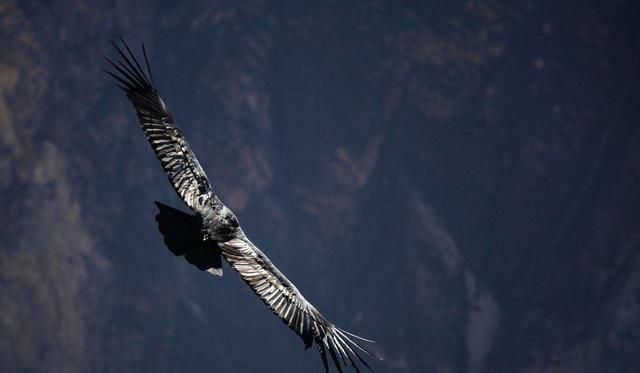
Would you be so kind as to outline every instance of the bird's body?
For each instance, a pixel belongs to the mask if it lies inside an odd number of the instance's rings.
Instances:
[[[135,108],[141,127],[175,190],[196,215],[190,215],[157,202],[160,211],[156,218],[166,245],[175,255],[183,255],[192,264],[215,275],[222,276],[221,256],[240,274],[242,278],[273,312],[298,335],[302,338],[306,348],[316,345],[322,358],[325,370],[328,369],[326,355],[328,351],[338,371],[348,364],[358,370],[357,360],[369,367],[356,351],[374,356],[351,338],[372,342],[340,329],[326,319],[304,298],[300,292],[254,244],[247,238],[234,214],[216,195],[206,175],[158,93],[152,78],[146,54],[143,49],[146,65],[146,73],[123,40],[127,55],[114,43],[115,47],[122,59],[116,63],[107,59],[115,71],[105,71],[117,80],[117,85],[124,90]]]

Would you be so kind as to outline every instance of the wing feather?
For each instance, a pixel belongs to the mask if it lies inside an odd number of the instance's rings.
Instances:
[[[272,311],[292,330],[303,340],[307,349],[315,343],[321,356],[325,370],[328,371],[327,350],[338,371],[342,372],[342,367],[351,365],[356,371],[360,371],[354,358],[363,363],[367,368],[371,369],[365,361],[356,350],[363,352],[368,355],[375,356],[330,322],[306,300],[298,290],[243,233],[227,242],[218,243],[223,255],[229,264],[239,273],[242,278]]]
[[[376,357],[353,339],[372,342],[338,328],[330,322],[312,305],[307,301],[297,289],[245,235],[240,229],[235,237],[225,242],[217,242],[225,259],[270,309],[292,330],[303,340],[306,348],[316,345],[324,367],[328,373],[328,364],[327,351],[339,373],[349,364],[360,373],[356,360],[372,370],[358,352]],[[200,215],[211,212],[210,208],[211,204],[223,205],[213,191],[205,174],[190,147],[159,95],[155,86],[144,47],[142,46],[146,68],[146,72],[125,42],[121,39],[125,52],[113,42],[113,44],[122,60],[115,62],[105,57],[114,71],[104,70],[116,80],[116,85],[125,91],[137,114],[139,123],[170,181],[172,186],[187,205]]]
[[[139,119],[139,123],[156,155],[176,192],[187,205],[196,212],[201,212],[210,200],[214,200],[215,196],[208,179],[191,148],[160,97],[154,84],[145,50],[143,44],[143,51],[146,68],[146,73],[127,44],[122,40],[126,53],[117,44],[112,42],[120,57],[120,61],[115,62],[105,56],[106,61],[113,67],[114,71],[104,70],[117,81],[117,85],[126,92],[127,96],[133,105]]]

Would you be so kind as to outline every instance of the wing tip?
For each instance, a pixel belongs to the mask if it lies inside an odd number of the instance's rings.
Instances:
[[[361,372],[358,362],[366,367],[369,371],[374,372],[373,369],[357,351],[360,350],[369,356],[383,362],[382,358],[374,354],[349,337],[350,336],[369,342],[375,342],[370,340],[360,337],[331,325],[324,334],[318,334],[313,339],[318,349],[324,364],[327,359],[327,349],[336,368],[339,372],[343,371],[343,367],[351,366],[357,372]],[[328,372],[328,363],[325,367],[325,371]]]
[[[117,42],[112,39],[110,42],[120,56],[120,60],[114,61],[103,55],[102,56],[118,73],[103,69],[121,84],[125,86],[127,92],[138,89],[156,91],[155,85],[148,60],[147,54],[143,44],[142,48],[144,57],[144,61],[146,65],[146,72],[140,64],[123,37],[119,34],[118,38],[122,46],[119,46]]]

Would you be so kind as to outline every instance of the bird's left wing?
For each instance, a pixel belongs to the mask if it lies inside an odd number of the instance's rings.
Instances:
[[[155,87],[149,66],[144,45],[142,47],[146,65],[146,72],[141,66],[127,45],[122,41],[126,54],[117,44],[112,43],[123,60],[115,62],[108,58],[104,57],[116,71],[104,71],[117,80],[117,85],[126,92],[127,96],[132,103],[139,119],[139,123],[170,181],[177,193],[188,206],[196,212],[202,212],[203,207],[208,205],[207,200],[216,198],[207,177],[179,128],[166,108]]]
[[[326,371],[328,370],[326,353],[329,352],[337,369],[342,373],[342,366],[352,365],[356,371],[360,371],[357,364],[358,360],[370,369],[368,365],[356,351],[361,351],[371,356],[375,356],[351,338],[356,338],[368,342],[372,342],[340,329],[330,322],[311,304],[307,301],[297,289],[242,232],[238,237],[222,243],[218,243],[224,257],[243,279],[273,312],[298,335],[303,339],[306,348],[310,348],[314,342],[319,350]]]

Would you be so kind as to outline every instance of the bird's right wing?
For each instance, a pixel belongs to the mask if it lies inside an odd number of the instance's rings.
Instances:
[[[114,43],[112,43],[123,60],[115,62],[106,57],[105,58],[116,71],[104,71],[117,80],[117,85],[126,92],[127,96],[132,103],[139,119],[139,123],[170,181],[177,193],[188,206],[196,212],[202,212],[203,207],[207,205],[207,200],[216,198],[207,177],[190,147],[159,95],[153,81],[146,54],[143,48],[147,72],[144,71],[127,45],[122,41],[128,55]]]
[[[326,370],[328,371],[326,351],[330,354],[338,370],[342,372],[341,360],[344,366],[351,365],[360,373],[356,359],[370,369],[368,365],[357,352],[358,350],[371,356],[375,356],[354,341],[351,337],[363,340],[367,342],[372,342],[340,329],[330,322],[306,300],[298,290],[243,233],[238,237],[222,243],[218,243],[224,257],[243,279],[273,312],[298,335],[302,338],[307,349],[315,342]]]

